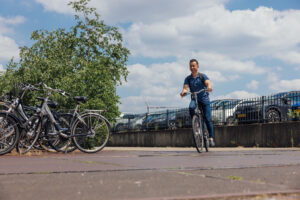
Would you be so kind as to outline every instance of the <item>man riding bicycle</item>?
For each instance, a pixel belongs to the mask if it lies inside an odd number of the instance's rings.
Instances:
[[[180,94],[182,98],[186,92],[190,89],[191,92],[196,92],[202,89],[206,88],[208,92],[212,92],[212,87],[210,81],[206,75],[198,72],[199,67],[198,62],[196,59],[191,59],[189,63],[190,67],[191,74],[185,78],[184,83],[184,85],[181,93]],[[214,139],[213,125],[212,123],[211,116],[210,103],[209,96],[207,92],[202,92],[197,95],[198,101],[198,106],[202,108],[204,116],[204,120],[206,124],[209,134],[210,147],[211,146],[215,146]],[[189,109],[191,117],[192,118],[195,113],[194,111],[196,107],[196,103],[194,99],[191,99],[190,106],[189,104]]]

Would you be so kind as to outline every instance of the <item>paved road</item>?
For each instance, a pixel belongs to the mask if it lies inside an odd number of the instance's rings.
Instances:
[[[67,155],[63,154],[47,154],[26,156],[8,155],[0,157],[0,199],[31,199],[116,199],[202,199],[254,199],[258,198],[265,199],[300,199],[300,149],[267,149],[255,148],[251,149],[243,148],[214,148],[211,152],[199,154],[190,148],[105,148],[105,150],[96,154],[71,153]]]

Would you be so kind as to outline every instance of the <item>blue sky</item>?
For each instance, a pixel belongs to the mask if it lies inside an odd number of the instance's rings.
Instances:
[[[117,91],[121,98],[120,110],[124,112],[142,112],[146,111],[145,102],[156,106],[186,107],[189,99],[180,99],[179,94],[185,77],[189,74],[188,61],[192,58],[199,59],[200,71],[206,73],[212,81],[214,90],[211,96],[212,99],[223,98],[244,98],[269,94],[283,91],[300,90],[300,20],[300,1],[296,0],[202,0],[151,0],[92,0],[90,5],[96,8],[107,24],[118,26],[124,37],[124,45],[132,52],[127,65],[130,72],[128,82],[118,87]],[[35,30],[44,29],[68,28],[74,24],[71,8],[66,5],[68,0],[0,0],[0,69],[5,70],[5,66],[11,57],[18,57],[18,46],[31,46],[30,34]]]

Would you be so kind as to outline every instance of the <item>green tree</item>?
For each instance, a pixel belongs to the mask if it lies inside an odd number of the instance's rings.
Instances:
[[[122,45],[122,36],[116,27],[106,25],[94,8],[87,7],[89,0],[80,0],[68,3],[75,11],[75,15],[76,25],[67,30],[63,29],[51,30],[53,31],[42,30],[34,31],[30,38],[36,42],[30,47],[25,46],[20,48],[20,59],[17,63],[12,59],[8,65],[5,74],[0,77],[0,90],[2,94],[13,89],[18,85],[22,83],[36,84],[40,82],[44,82],[51,87],[63,89],[73,95],[83,95],[88,97],[88,101],[84,106],[85,108],[96,109],[107,109],[108,111],[105,115],[111,120],[115,118],[119,113],[117,105],[119,102],[119,98],[116,94],[116,86],[122,84],[122,80],[126,80],[128,73],[126,65],[130,51]],[[75,102],[71,99],[67,99],[58,95],[54,95],[53,99],[59,102],[65,108],[74,108]],[[30,93],[25,100],[29,103],[36,103],[35,97],[42,94],[36,94]]]

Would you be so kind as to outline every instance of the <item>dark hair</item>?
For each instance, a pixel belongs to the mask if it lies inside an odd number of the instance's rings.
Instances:
[[[198,61],[195,59],[191,59],[189,63],[196,62],[198,66]]]

